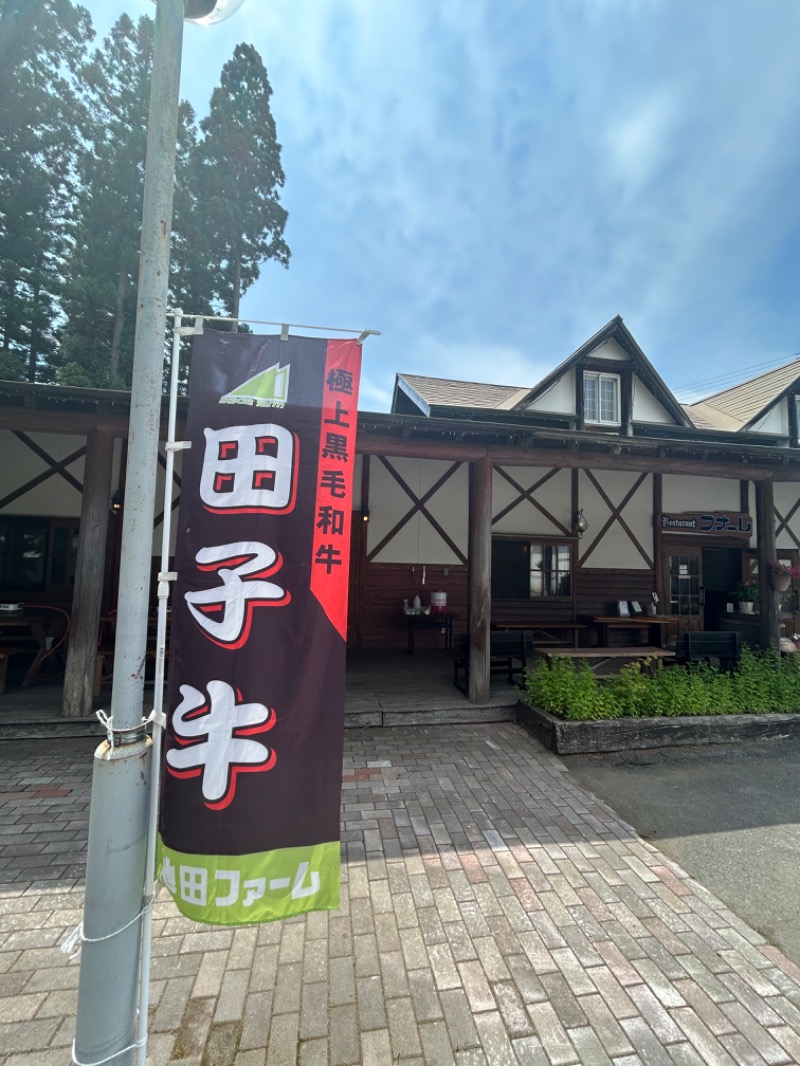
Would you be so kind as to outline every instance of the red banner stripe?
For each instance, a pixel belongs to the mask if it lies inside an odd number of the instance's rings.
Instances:
[[[332,624],[345,641],[346,637],[352,506],[352,489],[356,450],[358,391],[362,347],[353,340],[330,340],[327,346],[325,373],[320,421],[320,448],[315,509],[315,523],[311,564],[311,589]],[[351,391],[342,391],[349,380]]]

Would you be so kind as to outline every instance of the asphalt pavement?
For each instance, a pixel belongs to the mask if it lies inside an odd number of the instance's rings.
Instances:
[[[633,752],[563,757],[563,761],[582,786],[608,804],[643,837],[675,861],[728,905],[732,910],[800,966],[800,740],[787,739],[743,744],[682,747]]]

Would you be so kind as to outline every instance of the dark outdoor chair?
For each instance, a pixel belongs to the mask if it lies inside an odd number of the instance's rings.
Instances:
[[[740,659],[741,643],[740,634],[733,632],[699,631],[701,632],[682,632],[677,635],[675,654],[676,662],[681,665],[718,660],[721,670],[733,670]]]

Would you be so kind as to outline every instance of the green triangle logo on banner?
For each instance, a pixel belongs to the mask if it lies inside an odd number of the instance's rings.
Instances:
[[[220,398],[220,403],[234,403],[270,407],[283,407],[287,403],[290,366],[281,367],[278,362],[272,366],[249,379]]]

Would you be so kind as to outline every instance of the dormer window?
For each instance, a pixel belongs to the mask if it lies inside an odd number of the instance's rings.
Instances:
[[[620,379],[619,375],[600,372],[585,371],[583,375],[584,395],[584,416],[586,423],[620,426]]]

